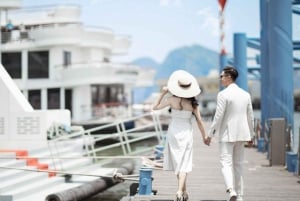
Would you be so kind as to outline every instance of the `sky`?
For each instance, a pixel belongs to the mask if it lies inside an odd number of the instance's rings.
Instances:
[[[71,4],[82,6],[81,19],[86,26],[101,27],[111,28],[116,35],[129,35],[131,38],[131,46],[127,55],[120,56],[118,60],[127,61],[131,61],[137,58],[144,57],[149,57],[158,62],[162,62],[170,51],[174,49],[195,44],[204,46],[218,52],[220,48],[219,11],[219,7],[218,0],[49,0],[45,1],[31,0],[23,0],[23,6],[27,7],[44,5]],[[245,33],[249,37],[259,37],[260,26],[259,19],[259,0],[227,0],[224,11],[225,21],[224,28],[225,34],[224,43],[228,52],[232,52],[233,38],[233,33]]]

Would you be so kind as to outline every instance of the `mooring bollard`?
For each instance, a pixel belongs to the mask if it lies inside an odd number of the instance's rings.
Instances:
[[[297,160],[298,156],[297,153],[290,152],[286,152],[286,158],[287,168],[288,172],[294,172],[295,174],[297,167]]]
[[[164,146],[160,145],[156,145],[155,148],[155,153],[154,151],[155,157],[155,159],[161,159],[163,155],[163,152]]]
[[[142,168],[140,169],[139,184],[139,195],[151,195],[152,191],[152,169],[148,168]]]
[[[264,152],[265,150],[265,142],[264,138],[258,138],[257,146],[258,152]]]

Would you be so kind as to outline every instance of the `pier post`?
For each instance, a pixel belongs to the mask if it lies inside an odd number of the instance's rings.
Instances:
[[[156,145],[155,148],[155,153],[154,151],[155,157],[155,159],[161,159],[163,155],[164,146],[160,145]]]
[[[261,42],[260,51],[261,57],[260,55],[261,61],[261,68],[260,72],[261,76],[260,82],[261,80],[261,132],[263,135],[266,131],[265,126],[266,120],[270,117],[269,112],[269,84],[270,86],[269,79],[270,81],[269,74],[270,68],[268,56],[269,55],[268,46],[268,1],[266,0],[260,0],[260,22],[261,26],[260,37]]]
[[[268,57],[269,61],[268,63],[270,67],[269,76],[269,88],[270,98],[268,103],[270,106],[270,118],[284,117],[289,125],[293,128],[294,122],[293,118],[294,112],[294,105],[293,60],[292,26],[292,4],[291,0],[282,1],[274,0],[269,1],[268,17],[269,21],[268,26],[268,48],[269,53]]]
[[[248,72],[247,65],[247,57],[246,59],[247,51],[247,41],[246,34],[244,33],[235,33],[234,36],[234,67],[238,70],[239,74],[239,75],[236,81],[237,85],[246,91],[248,91],[248,81],[247,76]]]
[[[152,169],[148,168],[142,168],[140,169],[139,186],[139,192],[138,190],[139,195],[151,195],[152,191]]]

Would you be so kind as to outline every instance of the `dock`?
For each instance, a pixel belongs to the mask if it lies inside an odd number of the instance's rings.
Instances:
[[[300,178],[296,173],[288,172],[284,166],[270,166],[270,163],[266,153],[259,152],[255,147],[248,148],[248,146],[245,151],[244,182],[244,201],[300,201]],[[193,171],[188,174],[187,184],[187,188],[189,196],[189,201],[225,201],[229,198],[225,191],[225,186],[219,161],[218,146],[217,138],[214,138],[210,146],[205,146],[199,133],[194,135],[194,148]],[[153,175],[152,189],[157,191],[157,195],[143,195],[127,196],[122,198],[121,201],[173,201],[177,190],[177,179],[173,172],[153,168]]]

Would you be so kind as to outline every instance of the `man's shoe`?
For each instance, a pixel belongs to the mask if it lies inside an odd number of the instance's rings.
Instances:
[[[237,201],[237,195],[235,191],[231,189],[230,188],[227,192],[229,193],[229,201]]]

